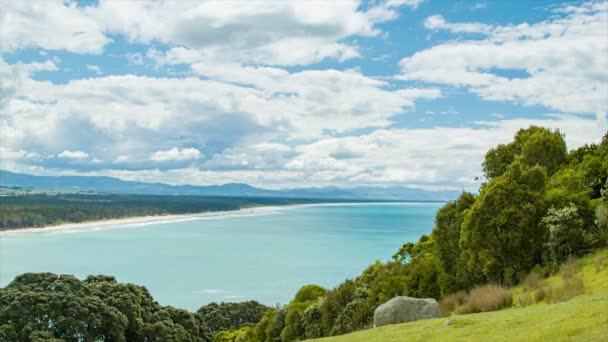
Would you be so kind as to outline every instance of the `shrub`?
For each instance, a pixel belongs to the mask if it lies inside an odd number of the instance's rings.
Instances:
[[[560,209],[550,208],[547,214],[542,220],[543,224],[548,228],[548,238],[545,244],[545,250],[546,252],[545,259],[557,264],[565,260],[572,255],[580,255],[585,249],[584,222],[580,215],[576,206],[572,203],[568,206]]]
[[[304,337],[308,339],[318,338],[323,336],[322,316],[321,307],[323,303],[323,299],[321,296],[317,301],[306,309],[302,317],[302,325],[304,329]]]
[[[467,297],[465,303],[454,310],[458,314],[463,314],[481,312],[494,311],[509,307],[512,305],[512,296],[509,290],[498,285],[486,285],[472,289]]]
[[[443,316],[448,316],[459,306],[463,305],[467,298],[467,294],[463,291],[459,291],[449,295],[443,298],[440,302],[440,311]]]
[[[364,299],[356,299],[355,301],[349,302],[343,310],[338,316],[335,322],[335,324],[332,330],[332,335],[337,335],[349,333],[361,329],[371,326],[371,324],[373,317],[374,309],[371,304]]]

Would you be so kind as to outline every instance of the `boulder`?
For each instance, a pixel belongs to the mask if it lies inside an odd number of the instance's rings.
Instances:
[[[424,299],[402,296],[396,297],[381,305],[374,311],[374,327],[377,327],[389,324],[403,323],[423,319],[435,318],[440,317],[439,307],[437,302],[435,299],[429,298]]]

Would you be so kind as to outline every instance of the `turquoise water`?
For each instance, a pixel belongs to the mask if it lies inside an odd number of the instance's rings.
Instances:
[[[266,304],[287,303],[301,286],[312,283],[331,288],[347,278],[355,277],[368,265],[377,260],[386,261],[406,241],[417,241],[420,236],[431,231],[435,214],[442,204],[437,203],[350,205],[303,207],[275,210],[263,213],[141,225],[107,227],[97,230],[78,230],[7,234],[0,234],[0,286],[4,286],[19,274],[27,272],[48,272],[73,274],[81,278],[89,274],[112,274],[119,280],[146,286],[159,303],[192,310],[213,301],[240,301],[254,299]]]

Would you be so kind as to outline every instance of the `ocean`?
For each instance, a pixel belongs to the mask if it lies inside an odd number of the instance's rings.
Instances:
[[[256,300],[268,305],[287,304],[300,287],[309,284],[317,284],[330,289],[346,279],[355,277],[376,260],[387,261],[406,241],[416,242],[420,236],[431,232],[435,214],[443,203],[410,203],[384,204],[347,204],[320,206],[288,207],[264,211],[185,220],[110,226],[96,228],[0,234],[0,286],[6,286],[16,275],[28,272],[53,272],[59,274],[73,274],[82,279],[90,274],[106,274],[115,276],[119,281],[144,285],[160,304],[193,310],[211,302]]]

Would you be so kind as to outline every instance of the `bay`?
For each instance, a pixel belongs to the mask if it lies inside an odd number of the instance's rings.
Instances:
[[[53,272],[59,274],[73,274],[80,278],[90,274],[107,274],[115,276],[117,280],[146,286],[158,303],[194,310],[210,302],[256,300],[268,305],[288,302],[299,288],[308,284],[316,284],[330,288],[349,278],[355,277],[376,260],[386,261],[405,242],[418,240],[421,235],[430,233],[435,215],[443,203],[410,203],[384,204],[348,204],[283,208],[252,214],[234,215],[182,221],[104,227],[99,229],[48,231],[28,233],[0,234],[0,286],[6,286],[16,275],[28,272]]]

